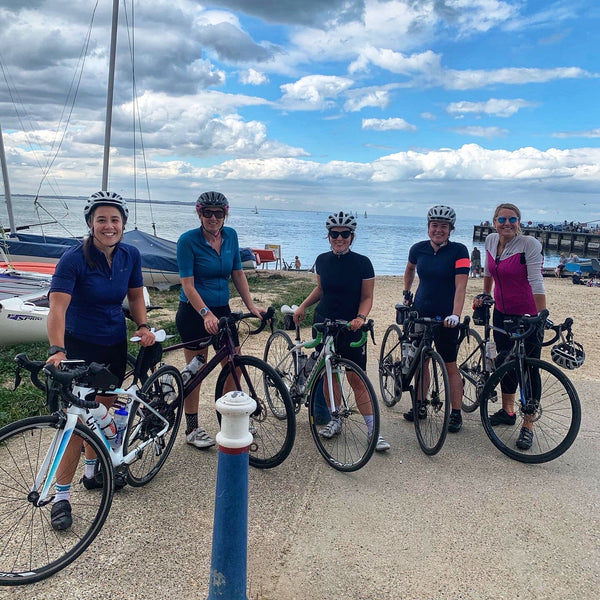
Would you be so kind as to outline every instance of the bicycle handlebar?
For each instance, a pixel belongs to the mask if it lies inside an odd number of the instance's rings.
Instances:
[[[221,317],[219,320],[219,330],[225,329],[229,323],[234,324],[248,318],[258,318],[252,313],[232,312],[230,315]],[[273,320],[275,313],[274,307],[270,306],[267,311],[263,312],[261,322],[258,328],[249,332],[249,335],[255,335],[262,332],[269,322],[273,330]]]
[[[560,338],[563,331],[567,331],[567,338],[572,337],[572,326],[574,322],[572,318],[567,318],[562,324],[554,325],[550,326],[548,330],[555,332],[552,338],[543,342],[541,346],[549,346],[553,344]]]
[[[519,324],[528,326],[524,331],[516,331],[512,332],[501,329],[500,331],[504,332],[510,340],[519,340],[524,339],[533,334],[536,329],[545,322],[550,312],[546,309],[544,309],[538,313],[540,314],[534,316],[524,315],[519,318]]]
[[[317,323],[313,325],[318,334],[315,339],[304,344],[304,348],[311,349],[317,347],[322,341],[324,336],[328,334],[332,330],[336,330],[331,332],[333,334],[340,330],[345,328],[350,329],[350,322],[342,320],[331,320],[327,319],[322,323]],[[350,347],[356,348],[365,344],[367,340],[370,331],[373,342],[375,344],[374,335],[374,323],[373,319],[369,319],[358,329],[363,333],[359,340],[350,343]]]

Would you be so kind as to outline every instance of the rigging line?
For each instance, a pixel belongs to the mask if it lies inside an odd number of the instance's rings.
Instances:
[[[72,98],[72,102],[67,116],[62,135],[58,143],[55,138],[52,143],[52,149],[56,145],[56,150],[53,156],[48,160],[45,173],[41,180],[35,197],[39,195],[41,188],[57,158],[67,133],[68,128],[71,120],[82,79],[85,64],[87,56],[96,12],[99,0],[96,0],[92,13],[86,36],[81,50],[76,69],[71,82],[63,110],[60,117],[57,129],[57,135],[63,121],[66,110],[68,100],[71,94],[76,80],[76,86]],[[77,67],[79,70],[79,75],[77,78]]]
[[[145,179],[150,212],[152,228],[155,236],[157,235],[150,190],[148,172],[141,119],[141,112],[139,106],[135,65],[135,22],[134,1],[131,0],[131,27],[129,27],[127,8],[125,0],[123,0],[125,16],[127,27],[131,64],[132,64],[132,110],[133,124],[134,176],[134,200],[137,200],[137,172],[136,163],[137,159],[136,142],[136,117],[137,119],[137,128],[139,132],[141,151],[144,168],[144,175]],[[137,202],[135,202],[135,218],[134,225],[137,226]]]

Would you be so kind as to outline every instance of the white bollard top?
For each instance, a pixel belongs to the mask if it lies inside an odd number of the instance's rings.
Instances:
[[[255,411],[257,406],[255,400],[242,391],[232,391],[217,400],[216,404],[216,408],[222,416],[221,423],[221,429],[216,438],[217,443],[222,447],[234,449],[247,447],[252,443],[253,437],[249,430],[249,415]]]

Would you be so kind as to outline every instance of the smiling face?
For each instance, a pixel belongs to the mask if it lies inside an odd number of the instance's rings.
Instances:
[[[354,236],[350,229],[346,227],[334,227],[329,230],[328,235],[329,240],[332,250],[335,254],[343,254],[349,249],[354,237]],[[342,236],[348,236],[345,238]]]
[[[449,223],[444,221],[434,221],[429,222],[428,229],[428,234],[430,239],[433,244],[439,247],[446,243],[450,237],[451,227]]]
[[[115,246],[121,240],[123,233],[123,220],[122,215],[119,209],[113,206],[100,206],[93,211],[91,227],[93,235],[94,244],[101,250]]]
[[[227,212],[221,207],[205,207],[198,211],[203,229],[204,229],[214,236],[218,234],[224,224],[224,220]]]
[[[494,218],[494,226],[500,237],[505,241],[509,241],[515,237],[519,232],[520,220],[517,212],[509,208],[500,208]]]

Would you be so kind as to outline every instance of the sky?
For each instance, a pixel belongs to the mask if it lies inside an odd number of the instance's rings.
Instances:
[[[120,6],[109,187],[125,196],[191,202],[203,191],[213,189],[226,193],[232,206],[317,210],[366,210],[375,214],[422,216],[432,204],[454,206],[460,219],[489,220],[498,202],[513,202],[532,221],[600,220],[600,54],[599,50],[600,4],[593,0],[219,0],[204,2],[188,0],[124,1]],[[12,193],[86,196],[101,188],[102,163],[112,0],[0,0],[0,116]]]

